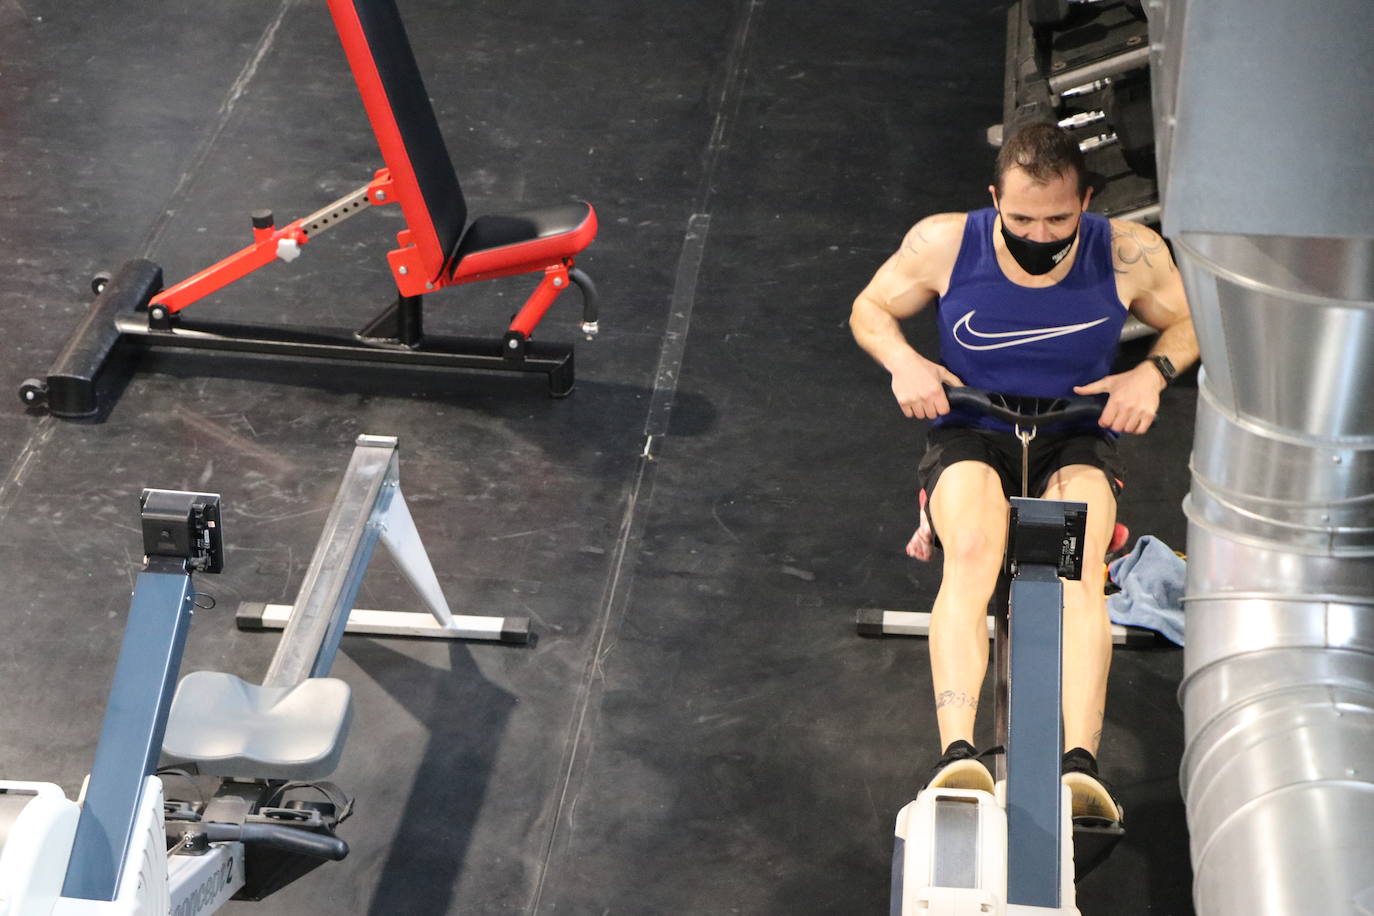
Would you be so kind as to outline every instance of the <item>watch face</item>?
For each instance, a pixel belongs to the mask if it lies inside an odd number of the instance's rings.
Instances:
[[[1158,355],[1149,358],[1156,364],[1166,381],[1172,382],[1177,375],[1177,371],[1168,356]]]

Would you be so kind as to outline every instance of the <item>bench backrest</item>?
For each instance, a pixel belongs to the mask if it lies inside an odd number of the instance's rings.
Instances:
[[[467,212],[462,192],[394,0],[328,0],[329,7],[386,165],[391,173],[395,194],[429,276],[438,277],[465,227]]]

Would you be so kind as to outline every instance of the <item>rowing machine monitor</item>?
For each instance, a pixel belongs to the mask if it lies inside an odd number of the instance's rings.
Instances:
[[[1012,497],[1011,502],[1005,572],[1014,577],[1022,565],[1038,565],[1055,567],[1060,577],[1072,580],[1081,579],[1084,539],[1086,534],[1087,512],[1083,504]]]
[[[169,557],[186,560],[186,569],[206,573],[219,573],[223,567],[223,537],[220,522],[220,498],[218,494],[199,493],[145,488],[140,499],[144,552],[146,557]]]

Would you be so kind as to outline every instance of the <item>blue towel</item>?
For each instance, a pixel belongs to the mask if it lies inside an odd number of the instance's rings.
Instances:
[[[1165,544],[1154,536],[1146,535],[1138,539],[1131,553],[1112,562],[1109,567],[1109,577],[1122,590],[1108,597],[1109,616],[1114,623],[1147,628],[1158,632],[1177,645],[1184,645],[1184,617],[1182,603],[1185,586],[1186,563]]]

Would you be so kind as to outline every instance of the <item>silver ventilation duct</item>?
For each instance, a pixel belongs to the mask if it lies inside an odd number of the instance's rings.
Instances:
[[[1155,0],[1149,4],[1156,131],[1164,226],[1184,277],[1203,353],[1188,516],[1187,644],[1182,698],[1187,736],[1181,780],[1188,809],[1197,912],[1204,915],[1374,914],[1374,1],[1338,0],[1314,4],[1276,0]]]

